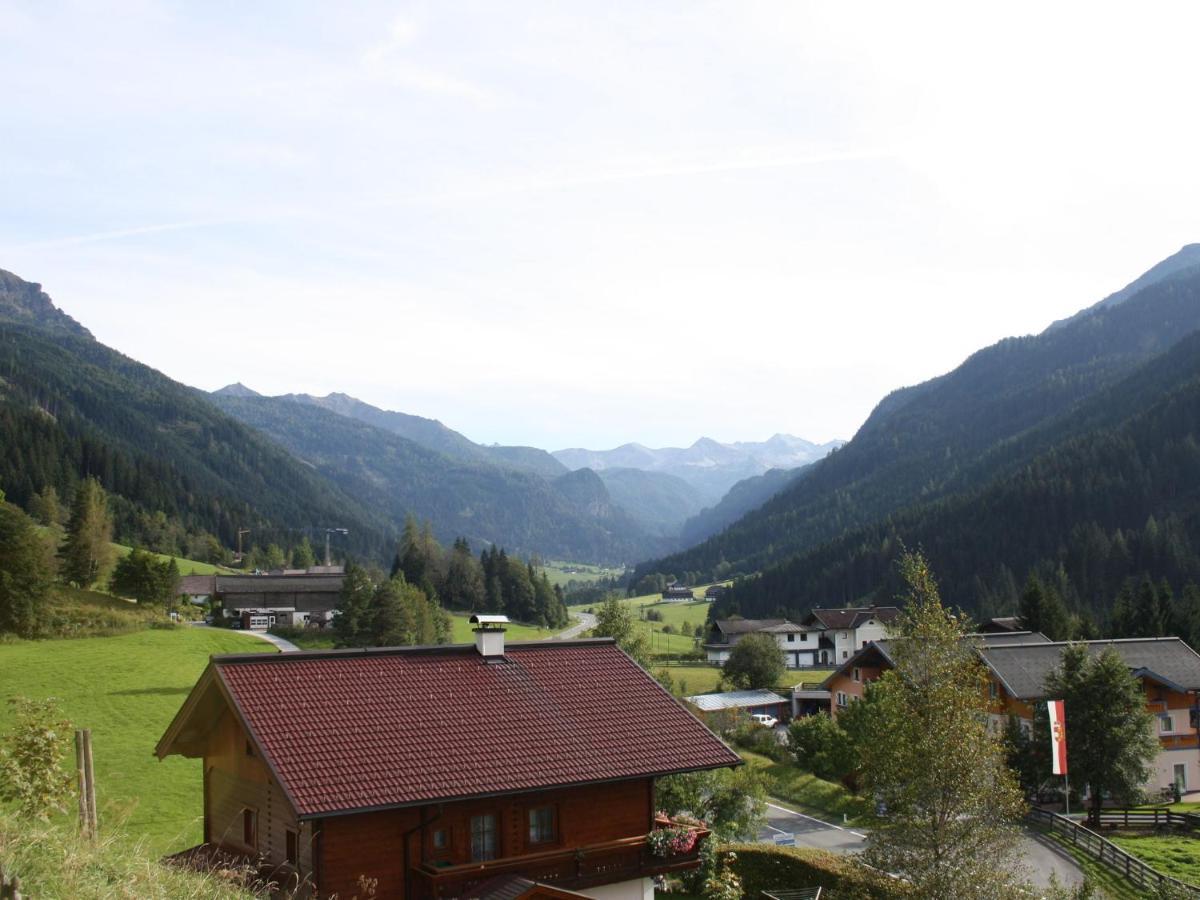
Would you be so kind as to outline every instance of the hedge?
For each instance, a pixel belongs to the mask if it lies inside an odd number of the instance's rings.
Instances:
[[[743,881],[744,897],[759,900],[764,890],[824,887],[822,898],[830,900],[894,900],[911,896],[904,883],[870,870],[855,862],[853,857],[807,848],[780,847],[762,844],[735,844],[722,846],[721,851],[731,851],[737,856],[733,868]]]

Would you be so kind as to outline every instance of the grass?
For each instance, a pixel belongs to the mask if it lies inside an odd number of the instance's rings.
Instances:
[[[153,755],[154,747],[213,653],[275,651],[268,643],[235,632],[213,629],[177,628],[166,630],[148,630],[120,636],[62,641],[29,641],[0,645],[0,700],[19,695],[35,698],[57,697],[67,718],[76,726],[92,729],[101,830],[107,832],[120,823],[131,838],[144,840],[148,852],[157,855],[182,849],[200,842],[202,825],[201,765],[198,761],[174,756],[160,763]],[[7,702],[0,704],[0,733],[8,729],[10,712]]]
[[[1139,858],[1162,873],[1196,885],[1200,885],[1200,839],[1184,834],[1143,835],[1143,834],[1110,835],[1110,840],[1127,852]]]
[[[288,629],[280,632],[281,636],[291,641],[303,650],[324,649],[333,649],[336,645],[335,638],[330,630],[294,630]],[[510,623],[506,628],[506,640],[513,641],[545,640],[559,633],[560,629],[549,629],[515,623]],[[474,643],[475,639],[473,631],[474,627],[469,621],[469,615],[464,613],[453,613],[452,619],[451,643]]]
[[[73,638],[111,635],[146,629],[156,623],[167,624],[166,614],[162,608],[151,606],[145,607],[101,593],[62,585],[55,585],[51,602],[48,628],[50,633],[57,637]]]
[[[691,666],[672,666],[664,667],[670,674],[676,686],[676,692],[680,697],[716,691],[723,671],[718,667],[701,665]],[[789,689],[802,682],[819,682],[828,677],[832,670],[786,670],[778,688]]]
[[[766,781],[768,794],[777,799],[785,802],[798,811],[839,823],[845,818],[851,822],[871,816],[870,804],[867,799],[856,795],[840,784],[823,780],[791,764],[777,763],[767,757],[745,751],[739,753],[751,769],[761,774]]]
[[[203,875],[173,866],[161,865],[157,855],[146,847],[119,837],[104,837],[94,846],[80,838],[69,826],[29,822],[0,814],[0,856],[6,870],[20,877],[24,897],[65,898],[134,897],[146,900],[249,900],[253,895],[213,875]]]
[[[555,560],[543,563],[543,568],[552,584],[565,586],[569,582],[591,582],[622,575],[625,570],[614,568],[609,568],[587,564]]]
[[[1107,900],[1138,900],[1144,896],[1140,889],[1111,868],[1100,863],[1096,859],[1072,844],[1062,836],[1042,826],[1032,826],[1032,830],[1036,831],[1056,843],[1071,857],[1091,884],[1100,889]]]
[[[238,570],[203,562],[151,552],[152,556],[161,563],[174,558],[178,567],[180,575],[238,574]],[[123,558],[132,552],[132,548],[128,546],[114,543],[113,546],[117,559]]]

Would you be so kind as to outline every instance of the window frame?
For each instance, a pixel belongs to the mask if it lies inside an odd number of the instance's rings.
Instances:
[[[852,667],[852,680],[855,682],[862,682],[861,673],[861,667]]]
[[[558,812],[556,804],[543,804],[527,810],[526,819],[527,827],[526,831],[528,844],[532,846],[542,846],[556,843],[558,839]],[[548,833],[539,837],[535,836],[535,816],[543,813],[549,816]]]
[[[469,848],[470,860],[473,863],[492,861],[500,857],[500,839],[499,816],[494,811],[470,816],[469,823],[470,844]],[[490,834],[490,846],[477,855],[477,838],[485,836]],[[490,829],[477,829],[476,823],[486,821],[490,823]]]
[[[252,807],[244,806],[242,809],[242,841],[243,845],[255,850],[258,850],[258,810]]]
[[[287,863],[294,866],[298,865],[299,859],[299,836],[297,832],[288,828],[285,832],[285,858]]]

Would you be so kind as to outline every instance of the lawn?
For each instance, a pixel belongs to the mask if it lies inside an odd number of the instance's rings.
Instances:
[[[304,650],[331,649],[335,648],[335,638],[330,630],[306,630],[298,632],[289,629],[282,632],[283,636]],[[547,629],[511,622],[506,628],[506,640],[513,641],[544,640],[552,637],[560,631],[556,629]],[[474,643],[475,639],[473,631],[474,627],[469,621],[469,614],[461,613],[452,613],[452,624],[451,643]]]
[[[625,570],[617,568],[609,568],[573,562],[555,560],[543,563],[543,568],[552,584],[565,586],[569,582],[593,582],[601,579],[614,577],[622,575]]]
[[[790,764],[777,763],[766,757],[746,751],[739,751],[748,766],[762,774],[766,780],[769,795],[788,804],[797,811],[838,823],[845,817],[852,822],[860,818],[867,818],[871,811],[868,799],[856,795],[840,784],[823,780]]]
[[[1125,851],[1139,858],[1162,873],[1196,885],[1200,885],[1200,839],[1183,834],[1156,835],[1127,834],[1111,836],[1111,840]]]
[[[238,574],[238,570],[198,561],[178,557],[174,557],[181,575],[208,575],[216,573],[225,574]],[[128,556],[132,552],[132,548],[128,546],[114,543],[112,546],[118,559]],[[166,555],[152,552],[152,556],[161,562],[174,558]]]
[[[705,625],[710,604],[703,600],[670,603],[661,601],[661,595],[655,594],[622,599],[621,603],[627,607],[645,634],[653,656],[678,657],[692,652],[697,645],[692,633],[696,627]],[[572,612],[594,610],[598,604],[583,604],[570,607]],[[651,621],[645,617],[652,611],[662,616],[661,621]],[[670,626],[673,633],[664,632],[665,626]],[[703,588],[696,588],[698,592],[703,593]]]
[[[152,855],[182,849],[200,842],[202,821],[201,763],[175,756],[160,763],[153,755],[154,747],[213,653],[275,651],[268,643],[235,632],[181,627],[107,637],[0,644],[0,697],[59,698],[65,715],[75,726],[92,728],[101,829],[122,823],[131,838],[144,838]],[[0,705],[0,731],[6,731],[11,718],[7,702]],[[69,762],[73,768],[73,745]]]

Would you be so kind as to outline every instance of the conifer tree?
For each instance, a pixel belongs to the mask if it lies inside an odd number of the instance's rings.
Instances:
[[[52,566],[49,549],[38,534],[32,520],[14,505],[4,502],[0,491],[0,634],[13,634],[28,638],[37,636],[45,622],[52,583]]]
[[[293,568],[302,569],[307,569],[314,566],[316,562],[315,554],[311,544],[307,536],[304,536],[299,545],[292,549],[291,560],[291,564]]]
[[[110,565],[114,554],[112,546],[112,520],[108,509],[106,493],[96,479],[89,477],[80,482],[75,493],[65,539],[61,552],[61,574],[66,581],[83,588],[90,587]]]

